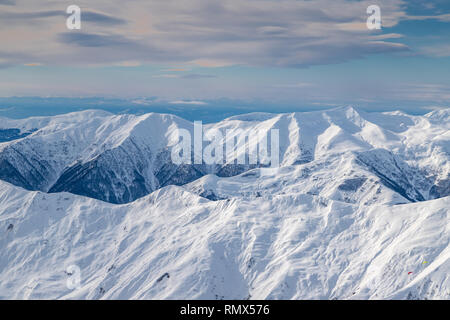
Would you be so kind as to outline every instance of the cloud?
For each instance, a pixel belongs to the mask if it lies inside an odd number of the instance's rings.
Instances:
[[[390,94],[393,97],[413,101],[432,101],[440,103],[446,103],[446,104],[450,102],[450,86],[441,84],[431,83],[416,83],[412,84],[405,84],[394,89]]]
[[[83,47],[106,47],[123,46],[127,46],[136,44],[135,42],[120,35],[110,35],[94,34],[86,33],[70,32],[66,32],[58,35],[58,40],[61,42],[72,45],[75,45]]]
[[[182,72],[189,71],[189,69],[181,68],[172,68],[163,70],[161,71],[165,72]]]
[[[81,64],[92,65],[109,63],[115,65],[124,61],[135,61],[141,64],[189,64],[204,67],[221,67],[233,65],[292,67],[306,67],[319,64],[339,63],[377,53],[392,53],[408,50],[407,46],[393,42],[397,37],[373,38],[379,34],[363,28],[367,18],[366,9],[374,1],[330,0],[307,1],[303,0],[268,0],[264,1],[250,0],[192,0],[188,2],[178,0],[152,1],[135,0],[124,5],[120,0],[102,0],[94,1],[80,0],[78,4],[82,9],[82,32],[65,30],[65,20],[58,16],[68,17],[59,3],[50,1],[19,8],[13,12],[0,13],[0,36],[8,39],[9,49],[35,53],[35,61],[42,61],[46,64]],[[378,0],[383,9],[383,26],[393,26],[406,17],[403,0]],[[38,23],[47,23],[46,28],[39,28]],[[41,41],[29,41],[36,38],[37,32]],[[76,57],[72,49],[77,46]],[[30,18],[35,24],[29,24]]]
[[[404,35],[396,33],[387,33],[389,34],[384,34],[372,36],[369,38],[372,40],[381,40],[394,39],[403,38],[404,36]]]
[[[14,6],[16,4],[14,0],[0,0],[0,5],[5,5]]]
[[[120,62],[116,64],[116,66],[125,67],[137,67],[141,66],[141,63],[138,61],[122,61],[124,62]]]
[[[159,100],[155,97],[151,98],[145,98],[135,99],[130,102],[134,104],[137,105],[141,105],[148,106],[154,104],[154,103]]]
[[[234,64],[232,61],[221,60],[211,59],[195,59],[197,60],[190,61],[190,63],[201,67],[208,68],[217,68],[230,66]]]
[[[180,100],[176,101],[169,102],[170,104],[179,105],[193,105],[202,106],[207,105],[209,104],[203,101],[199,101],[193,100],[191,101]]]
[[[60,16],[64,16],[66,12],[59,10],[49,10],[51,11],[47,11],[25,12],[4,12],[0,13],[0,18],[3,20],[25,20],[36,19],[52,17]]]
[[[446,57],[450,57],[450,46],[449,44],[445,44],[443,45],[438,45],[427,47],[421,49],[420,52],[426,55],[439,58]]]
[[[15,66],[15,64],[8,63],[2,62],[0,62],[0,69],[5,69],[10,68]]]
[[[426,107],[422,107],[422,109],[427,110],[433,111],[437,111],[446,109],[450,108],[450,106],[424,106]]]
[[[153,78],[178,78],[181,76],[174,74],[161,74],[157,75],[154,75]]]
[[[184,79],[193,79],[191,80],[199,79],[212,78],[216,78],[218,77],[214,75],[204,74],[196,74],[192,73],[190,74],[182,75],[181,78]]]
[[[436,20],[442,22],[450,22],[450,14],[441,14],[439,15],[424,15],[420,16],[414,15],[409,15],[404,18],[404,20],[418,21],[431,20]]]
[[[182,74],[184,75],[178,74],[162,74],[154,75],[153,78],[160,78],[179,79],[183,79],[194,80],[201,79],[216,78],[218,77],[214,75],[204,74],[188,73],[190,74]]]
[[[33,57],[28,54],[16,51],[12,52],[2,51],[0,51],[0,69],[3,69],[13,67],[17,65],[23,65],[27,63],[29,63],[29,61],[37,61]]]
[[[82,21],[86,21],[95,23],[100,24],[113,26],[116,25],[122,25],[127,23],[127,21],[123,19],[100,13],[96,12],[88,11],[82,11],[81,17]]]
[[[299,83],[289,84],[276,85],[273,87],[280,88],[291,88],[295,89],[306,88],[314,86],[314,84],[306,82],[297,82]]]
[[[49,10],[45,11],[33,11],[11,12],[6,12],[0,13],[0,18],[4,20],[12,21],[16,20],[18,23],[22,23],[27,20],[40,19],[44,18],[61,17],[65,18],[69,15],[63,10]],[[123,19],[114,17],[109,15],[97,12],[85,10],[82,10],[81,18],[83,22],[88,22],[107,26],[122,25],[127,23],[127,21]]]

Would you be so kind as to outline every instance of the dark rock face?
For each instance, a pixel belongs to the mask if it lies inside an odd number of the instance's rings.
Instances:
[[[11,141],[26,137],[27,136],[31,134],[34,130],[30,132],[23,133],[22,134],[20,129],[12,128],[10,129],[0,129],[0,143],[4,142]]]
[[[236,165],[230,165],[225,167],[191,164],[175,165],[170,158],[170,153],[167,149],[156,155],[154,162],[151,153],[130,142],[123,146],[114,149],[105,151],[93,160],[86,163],[77,163],[65,170],[49,191],[50,193],[63,192],[63,191],[93,198],[112,203],[119,204],[131,202],[148,194],[162,187],[170,185],[183,185],[196,180],[213,171],[219,171],[222,176],[231,176],[239,174],[248,170],[248,166]],[[17,178],[16,184],[20,183],[25,184],[27,179],[20,179],[20,175],[16,174]],[[215,196],[210,196],[216,200]]]
[[[393,190],[412,202],[425,201],[425,198],[422,194],[410,180],[419,174],[407,165],[406,163],[387,150],[379,149],[359,153],[357,159],[371,171],[379,177],[381,182],[387,187]]]
[[[5,144],[0,153],[0,179],[29,190],[37,190],[47,192],[68,192],[118,204],[131,202],[165,186],[172,185],[180,186],[194,181],[208,174],[215,174],[220,177],[230,177],[243,174],[243,178],[255,178],[256,173],[252,169],[270,166],[259,164],[254,165],[231,163],[223,165],[189,164],[176,165],[172,162],[170,148],[153,150],[145,140],[130,136],[111,149],[106,148],[101,150],[94,149],[97,153],[89,161],[72,163],[76,159],[87,159],[79,156],[71,158],[72,153],[79,152],[75,147],[77,141],[65,136],[49,143],[49,148],[44,140],[22,139],[10,144]],[[383,149],[377,149],[358,153],[355,161],[380,178],[380,182],[412,202],[443,197],[450,195],[450,179],[442,179],[436,182],[427,181],[426,175],[409,166],[400,156]],[[364,192],[363,187],[367,177],[352,177],[343,182],[337,189],[346,192]],[[15,140],[25,137],[31,133],[23,133],[18,129],[0,129],[0,142]],[[314,160],[313,153],[305,149],[293,165],[307,163]],[[221,198],[212,192],[206,192],[200,195],[213,201]],[[60,155],[67,156],[68,162],[57,162]],[[310,173],[306,167],[301,176],[307,177]]]
[[[171,159],[171,152],[167,149],[160,153],[156,157],[154,171],[154,175],[158,183],[158,188],[170,185],[177,185],[179,186],[194,181],[208,173],[207,167],[203,165],[191,164],[185,164],[177,165],[173,163]],[[194,159],[191,159],[192,164]]]
[[[445,197],[450,195],[450,178],[438,181],[436,185],[432,186],[430,190],[430,197],[434,199]]]
[[[203,197],[212,201],[215,201],[227,199],[222,197],[221,197],[217,195],[211,190],[204,190],[203,192],[198,195],[202,197]]]
[[[362,178],[355,178],[349,179],[345,181],[339,186],[338,187],[339,190],[346,191],[350,191],[354,192],[358,190],[365,182],[368,179],[364,177],[360,177]]]
[[[160,188],[169,185],[176,185],[180,186],[198,179],[205,175],[204,168],[200,165],[189,165],[185,164],[177,166],[171,163],[166,163],[168,164],[163,165],[161,169],[155,175],[160,184]]]
[[[120,147],[110,150],[104,152],[93,160],[86,163],[78,163],[66,169],[49,191],[51,193],[64,191],[97,199],[116,204],[131,202],[150,193],[153,189],[145,175],[145,171],[148,167],[148,156],[144,156],[136,145],[129,141],[128,148]]]
[[[28,182],[14,166],[6,159],[1,159],[0,162],[0,179],[29,190],[33,190],[32,186],[28,183]]]
[[[131,184],[127,185],[117,176],[116,172],[110,170],[106,167],[100,166],[98,161],[93,161],[82,165],[78,164],[70,168],[64,172],[55,184],[48,192],[52,193],[64,191],[97,199],[116,204],[130,202],[144,196],[150,192],[147,187],[144,179],[140,173],[135,170],[131,173]]]
[[[131,202],[148,194],[159,188],[170,185],[183,185],[196,180],[209,173],[218,171],[221,176],[232,176],[247,171],[250,167],[241,165],[229,165],[224,167],[193,164],[186,164],[176,165],[171,160],[171,153],[167,149],[162,151],[153,158],[151,150],[145,150],[144,146],[139,146],[130,140],[119,147],[102,153],[94,159],[86,163],[77,163],[64,170],[54,185],[50,188],[49,193],[63,192],[63,191],[93,198],[112,203],[119,204]],[[4,167],[5,176],[15,177],[14,184],[26,185],[27,180],[18,173],[13,174],[14,166]],[[211,195],[211,199],[217,200],[215,196]]]
[[[24,154],[17,149],[12,147],[6,147],[0,155],[0,179],[6,181],[15,185],[32,191],[45,189],[47,178],[53,175],[53,173],[48,163],[39,159],[32,155]]]

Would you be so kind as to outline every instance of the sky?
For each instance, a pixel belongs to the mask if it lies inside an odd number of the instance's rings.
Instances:
[[[450,107],[450,0],[372,0],[366,1],[346,0],[127,0],[86,0],[0,0],[0,113],[12,103],[11,97],[34,97],[96,98],[98,103],[114,98],[136,107],[164,105],[180,108],[213,108],[237,105],[250,105],[256,109],[285,110],[290,108],[309,109],[351,105],[368,110],[400,110],[417,113]],[[81,30],[70,30],[66,28],[67,8],[70,4],[81,7]],[[377,4],[381,10],[382,30],[368,30],[366,23],[368,18],[367,7]]]

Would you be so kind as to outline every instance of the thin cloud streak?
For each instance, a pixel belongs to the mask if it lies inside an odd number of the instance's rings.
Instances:
[[[43,42],[30,44],[19,37],[9,37],[10,48],[34,53],[36,61],[43,61],[47,64],[69,65],[81,63],[81,59],[73,59],[73,48],[77,45],[76,56],[82,55],[86,65],[110,63],[114,65],[123,61],[137,61],[141,64],[188,63],[214,67],[238,65],[303,68],[309,66],[344,62],[374,54],[399,52],[408,50],[407,45],[370,38],[375,34],[367,29],[343,29],[339,26],[347,24],[364,24],[367,17],[366,8],[373,1],[367,0],[358,2],[343,0],[296,1],[292,0],[270,1],[240,0],[192,0],[188,3],[177,0],[157,1],[133,1],[125,5],[119,1],[100,0],[95,2],[79,1],[82,9],[82,31],[62,31],[65,27],[63,18],[68,16],[59,6],[49,1],[47,10],[33,10],[21,7],[17,11],[0,13],[0,28],[7,23],[11,33],[18,27],[29,39],[43,23],[51,25],[38,31]],[[393,26],[406,16],[402,9],[403,0],[382,0],[384,25]],[[33,22],[27,29],[27,22],[30,18]],[[106,8],[110,9],[108,13],[101,13]],[[92,52],[94,47],[103,49]],[[84,21],[92,24],[85,27]],[[44,1],[39,8],[46,7]]]

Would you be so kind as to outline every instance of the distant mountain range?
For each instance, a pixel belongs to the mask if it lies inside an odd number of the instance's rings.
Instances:
[[[424,116],[410,116],[396,112],[388,114],[359,113],[350,107],[321,112],[282,114],[271,114],[257,113],[232,117],[218,123],[206,125],[204,130],[218,129],[224,132],[228,129],[240,129],[244,132],[256,129],[265,133],[277,128],[280,133],[280,162],[283,169],[301,171],[299,182],[304,184],[304,193],[328,194],[331,198],[342,201],[357,202],[361,200],[356,196],[361,187],[366,201],[378,201],[381,196],[386,202],[399,203],[422,201],[450,195],[450,185],[448,156],[449,152],[449,110],[437,111]],[[113,203],[129,203],[167,185],[184,185],[209,174],[225,177],[235,176],[258,166],[228,163],[211,167],[205,164],[176,166],[170,158],[171,147],[178,141],[176,130],[181,128],[193,132],[193,123],[171,115],[158,114],[134,115],[114,115],[101,111],[85,111],[58,116],[16,120],[0,119],[0,138],[3,142],[0,146],[0,179],[29,190],[36,190],[53,193],[65,191]],[[216,196],[213,190],[203,190],[211,193],[210,197]],[[296,179],[289,179],[289,184],[293,184]]]

